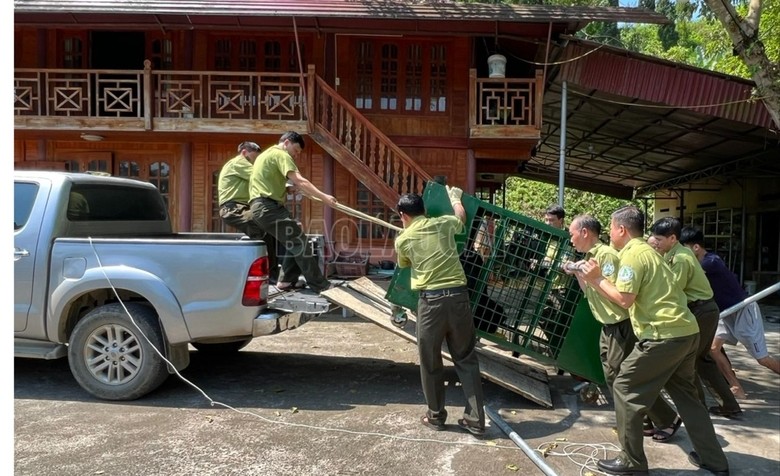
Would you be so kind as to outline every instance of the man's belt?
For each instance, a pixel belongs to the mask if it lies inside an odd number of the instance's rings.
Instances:
[[[626,318],[614,323],[608,324],[604,324],[602,328],[609,329],[620,326],[626,325],[627,323],[630,325],[630,318]]]
[[[459,294],[467,291],[467,286],[457,286],[453,287],[433,290],[421,290],[419,296],[425,298],[432,297],[447,296],[455,294]]]
[[[687,304],[689,309],[693,311],[693,310],[705,305],[706,305],[714,301],[713,297],[712,299],[708,299],[692,301]]]
[[[277,205],[284,205],[279,202],[269,197],[261,196],[250,200],[249,204],[251,205],[256,202],[267,202],[269,201]]]
[[[225,202],[221,204],[220,203],[220,208],[226,207],[243,206],[245,207],[248,206],[246,203],[238,201],[233,200],[229,200]]]

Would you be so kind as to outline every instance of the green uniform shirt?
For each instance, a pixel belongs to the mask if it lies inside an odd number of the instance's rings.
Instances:
[[[687,307],[685,294],[681,288],[674,285],[674,275],[661,256],[641,238],[632,238],[619,253],[620,265],[616,282],[617,289],[622,292],[635,294],[635,302],[628,310],[634,332],[639,340],[647,339],[656,340],[681,337],[696,334],[699,330],[695,317]]]
[[[629,318],[628,311],[612,301],[601,296],[594,287],[587,285],[584,290],[585,295],[592,313],[595,319],[603,324],[614,324]],[[619,260],[617,250],[598,241],[589,252],[587,258],[593,257],[599,264],[604,278],[615,284],[619,265]]]
[[[249,187],[249,195],[251,200],[260,197],[270,198],[284,204],[286,201],[287,191],[286,193],[287,173],[299,170],[298,169],[291,156],[278,144],[267,149],[258,156],[252,168],[252,172]]]
[[[397,237],[395,241],[395,248],[398,258],[399,267],[412,267],[411,274],[411,289],[416,290],[433,290],[466,285],[466,277],[460,262],[454,238],[455,234],[461,232],[464,224],[454,215],[446,215],[441,217],[429,218],[422,216],[417,217]]]
[[[553,235],[550,235],[550,240],[546,252],[544,260],[544,266],[550,270],[556,262],[556,257],[559,253],[559,249],[561,246],[561,241],[556,239]],[[551,288],[560,290],[566,287],[569,281],[572,277],[564,273],[554,273],[552,276]],[[562,262],[574,257],[568,253],[561,253],[557,262]]]
[[[684,292],[689,303],[695,301],[712,299],[714,295],[711,286],[701,265],[692,250],[684,246],[678,242],[664,255],[664,258],[674,274],[676,282]]]
[[[249,182],[252,170],[252,163],[242,155],[239,154],[224,164],[219,174],[218,181],[218,203],[221,205],[229,201],[234,201],[246,204],[250,201],[249,190]]]

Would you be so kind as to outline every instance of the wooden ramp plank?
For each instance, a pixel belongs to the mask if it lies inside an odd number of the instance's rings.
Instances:
[[[546,372],[527,365],[512,357],[502,354],[480,343],[477,348],[479,356],[481,373],[484,378],[547,408],[553,408]],[[321,294],[330,300],[394,334],[416,344],[416,323],[411,316],[403,330],[390,323],[390,303],[384,299],[385,291],[367,278],[361,278],[342,286],[325,291]],[[448,360],[453,360],[444,347],[443,356]]]
[[[477,351],[481,354],[488,354],[486,357],[498,362],[514,371],[519,372],[548,384],[549,380],[547,373],[543,368],[530,365],[504,352],[495,344],[489,341],[484,343],[480,341],[477,345]],[[347,283],[348,287],[356,290],[369,298],[382,309],[387,309],[388,314],[392,304],[384,298],[386,291],[368,278],[364,277]],[[415,316],[409,312],[410,319],[414,320]]]

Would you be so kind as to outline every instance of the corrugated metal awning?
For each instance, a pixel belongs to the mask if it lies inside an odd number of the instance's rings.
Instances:
[[[611,189],[613,194],[627,196],[677,188],[704,181],[724,182],[741,178],[780,178],[780,131],[776,130],[763,103],[752,98],[754,85],[752,81],[664,60],[592,42],[570,38],[570,42],[555,60],[563,64],[550,69],[544,103],[542,138],[536,157],[528,163],[526,177],[557,183],[560,147],[562,82],[566,80],[568,90],[566,176],[567,186],[596,191]]]

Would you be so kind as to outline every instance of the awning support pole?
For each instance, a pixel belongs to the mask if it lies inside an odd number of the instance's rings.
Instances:
[[[558,203],[561,207],[564,207],[564,185],[565,167],[566,145],[567,106],[567,81],[562,81],[561,104],[561,118],[560,141],[560,151],[559,180]]]

